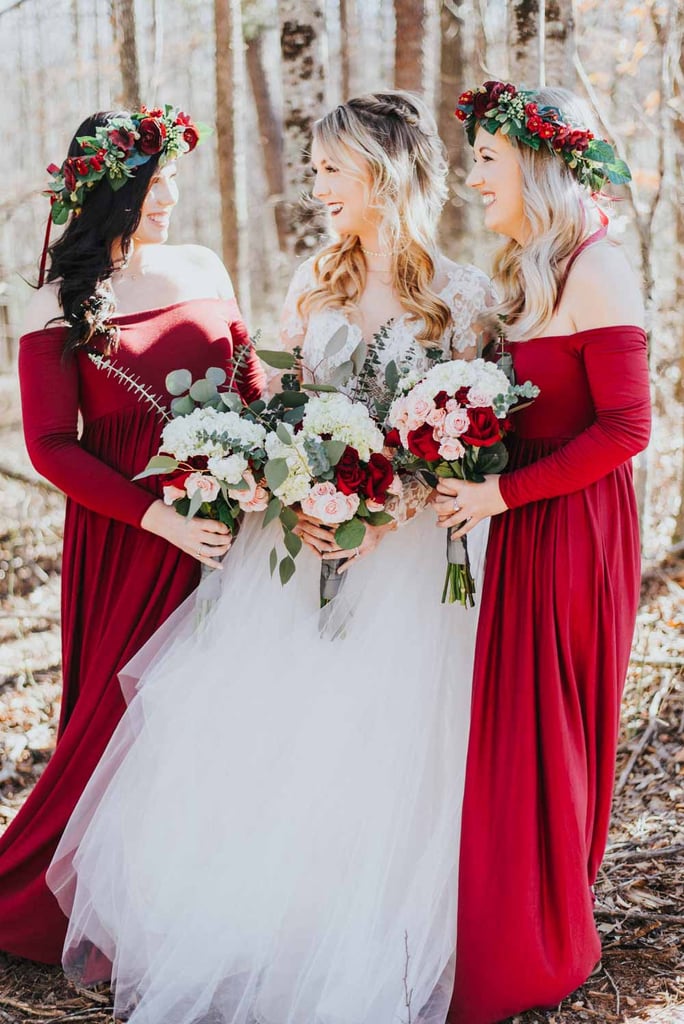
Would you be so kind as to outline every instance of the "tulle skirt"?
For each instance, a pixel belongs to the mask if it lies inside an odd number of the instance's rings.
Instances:
[[[322,626],[318,606],[319,561],[305,549],[297,560],[297,573],[285,587],[269,576],[269,552],[278,537],[278,524],[261,529],[261,515],[251,515],[212,586],[219,591],[211,604],[200,587],[126,669],[130,705],[68,826],[47,877],[70,921],[64,953],[65,971],[83,984],[112,976],[117,1014],[139,1024],[389,1024],[402,1021],[443,1024],[453,983],[460,824],[477,610],[440,605],[446,537],[426,510],[351,569]],[[487,526],[479,526],[468,538],[476,576],[480,581]]]

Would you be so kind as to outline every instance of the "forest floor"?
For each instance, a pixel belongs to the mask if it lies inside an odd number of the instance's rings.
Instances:
[[[603,940],[603,960],[592,978],[554,1010],[529,1012],[514,1018],[511,1024],[638,1024],[684,1024],[684,618],[684,560],[674,557],[645,568],[641,604],[624,704],[613,821],[608,849],[597,885],[596,917]],[[63,498],[34,475],[23,448],[15,386],[11,376],[0,376],[0,831],[11,822],[50,757],[59,710],[60,681],[59,584]],[[46,1024],[112,1021],[108,991],[84,992],[66,981],[59,970],[0,955],[0,1024]]]

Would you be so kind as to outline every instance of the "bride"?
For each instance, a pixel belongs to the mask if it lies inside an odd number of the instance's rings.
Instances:
[[[369,528],[360,550],[341,566],[347,577],[332,605],[344,602],[346,625],[333,641],[319,634],[318,587],[320,557],[339,557],[331,532],[303,516],[298,529],[307,546],[287,587],[270,578],[268,555],[280,528],[251,513],[229,556],[231,565],[209,614],[199,620],[191,598],[126,670],[137,683],[126,714],[66,830],[47,878],[70,920],[64,955],[66,973],[87,984],[111,975],[117,1014],[136,1024],[391,1024],[406,1021],[443,1024],[453,981],[460,821],[477,611],[439,603],[445,560],[444,533],[436,528],[423,489],[407,488],[393,527]],[[473,358],[489,297],[489,282],[478,269],[453,263],[437,251],[434,232],[445,193],[445,161],[433,120],[420,100],[408,93],[388,92],[351,99],[315,124],[312,153],[315,198],[327,207],[336,239],[296,271],[286,302],[282,334],[284,346],[301,346],[303,362],[325,381],[360,342],[391,321],[376,355],[379,376],[390,358],[424,371],[437,348],[454,358]],[[325,361],[326,343],[342,324],[349,328],[344,348]],[[486,530],[471,532],[471,559],[480,575]]]

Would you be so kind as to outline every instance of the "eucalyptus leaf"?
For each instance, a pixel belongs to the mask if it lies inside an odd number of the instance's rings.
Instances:
[[[292,445],[292,434],[282,422],[277,424],[276,429],[276,435],[284,444],[288,445]]]
[[[225,383],[227,376],[226,371],[220,367],[209,367],[205,374],[205,378],[215,384],[217,387]]]
[[[292,531],[298,522],[298,517],[292,508],[286,506],[282,508],[280,515],[280,519],[284,527],[288,530]]]
[[[393,518],[389,513],[382,511],[378,511],[369,513],[369,521],[372,526],[381,526],[392,522]]]
[[[174,396],[178,396],[182,395],[190,389],[193,380],[192,375],[188,369],[178,369],[172,371],[166,376],[165,385],[167,392]]]
[[[284,458],[275,458],[266,462],[264,469],[264,473],[270,490],[273,492],[284,483],[287,478],[289,470],[287,462]]]
[[[186,518],[191,519],[199,510],[203,501],[203,496],[201,490],[198,489],[191,497],[188,509],[186,514]]]
[[[248,406],[249,411],[253,413],[258,416],[266,409],[266,404],[262,399],[257,399]]]
[[[298,555],[302,547],[302,540],[298,535],[288,530],[284,534],[283,541],[286,549],[293,559]]]
[[[277,518],[283,506],[281,500],[274,496],[269,502],[262,523],[262,529],[269,525],[275,518]]]
[[[347,324],[342,324],[334,333],[326,344],[323,354],[323,359],[331,359],[341,351],[346,345],[348,338],[349,328]]]
[[[193,383],[190,389],[190,397],[197,402],[203,404],[208,402],[216,396],[217,392],[216,384],[205,378],[203,378]]]
[[[270,551],[269,560],[270,575],[273,576],[278,561],[278,557],[275,545]]]
[[[354,371],[354,365],[350,360],[343,363],[332,371],[329,376],[329,380],[332,385],[336,387],[344,385],[350,378]]]
[[[361,339],[351,354],[350,359],[354,367],[354,370],[357,376],[363,367],[367,354],[367,345],[365,340]]]
[[[337,393],[339,389],[331,384],[320,384],[304,382],[302,384],[302,390],[313,391],[319,393]]]
[[[257,349],[256,354],[260,360],[273,368],[278,369],[291,370],[295,364],[295,358],[293,354],[288,352],[262,349]]]
[[[286,390],[278,393],[276,396],[286,408],[294,408],[306,405],[308,398],[306,394],[301,391],[296,391]]]
[[[300,406],[299,408],[292,408],[287,410],[283,415],[283,421],[294,426],[302,422],[306,411],[304,406]]]
[[[142,479],[154,475],[165,475],[177,469],[179,464],[177,460],[169,456],[159,455],[151,458],[143,471],[132,478],[134,480]]]
[[[347,550],[351,550],[359,547],[363,541],[366,530],[366,525],[357,518],[352,519],[340,525],[335,532],[335,539],[340,548]]]
[[[385,384],[392,394],[395,392],[400,379],[400,374],[396,362],[392,359],[387,365],[385,371]]]
[[[193,412],[196,407],[196,403],[187,395],[173,399],[170,406],[172,414],[175,417],[187,415]]]
[[[229,410],[236,413],[240,412],[242,408],[242,402],[239,395],[234,392],[223,392],[220,396],[222,404]]]
[[[333,440],[328,440],[323,442],[326,453],[331,467],[336,466],[347,448],[346,442]]]
[[[279,567],[279,572],[281,583],[282,585],[286,585],[294,574],[296,566],[294,560],[288,556],[281,560]]]

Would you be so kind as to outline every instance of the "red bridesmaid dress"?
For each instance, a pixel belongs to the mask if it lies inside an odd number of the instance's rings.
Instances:
[[[555,1005],[584,982],[599,959],[601,947],[592,912],[592,890],[607,841],[621,697],[629,659],[639,595],[641,553],[630,457],[646,446],[651,428],[646,335],[636,326],[612,326],[509,344],[518,381],[530,379],[542,389],[537,401],[516,415],[508,471],[501,479],[501,493],[510,510],[492,519],[475,657],[472,718],[462,824],[456,984],[448,1024],[492,1024],[531,1007]]]
[[[66,921],[45,882],[45,874],[62,831],[125,708],[116,674],[198,584],[200,567],[197,561],[139,525],[145,511],[160,494],[159,478],[131,481],[158,449],[162,421],[145,402],[114,377],[97,368],[83,351],[67,361],[61,360],[66,328],[55,327],[29,333],[20,340],[19,366],[25,438],[34,467],[67,494],[62,579],[63,696],[57,747],[38,783],[0,841],[0,950],[55,965],[60,962]],[[165,402],[165,376],[170,370],[186,366],[197,379],[211,366],[228,367],[235,349],[251,343],[235,300],[197,299],[117,318],[121,342],[112,362],[130,371]],[[264,383],[258,359],[252,350],[245,361],[240,388],[248,402],[259,396]],[[82,437],[76,436],[79,409],[83,420]]]

